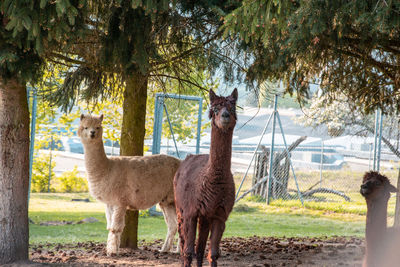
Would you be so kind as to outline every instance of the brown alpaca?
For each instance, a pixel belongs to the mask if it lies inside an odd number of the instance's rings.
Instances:
[[[202,266],[205,247],[210,231],[210,247],[208,257],[211,266],[217,266],[217,260],[219,256],[219,244],[225,228],[225,223],[234,205],[235,191],[235,187],[231,170],[232,139],[233,133],[237,118],[235,107],[238,96],[236,88],[229,97],[218,96],[210,89],[210,107],[209,116],[212,120],[210,155],[190,155],[182,162],[175,175],[174,182],[176,208],[178,217],[178,226],[182,256],[184,266],[191,266],[192,258],[196,254],[197,266]],[[195,245],[196,231],[197,223],[199,231],[198,239],[195,252]]]
[[[400,266],[400,256],[398,250],[400,247],[399,229],[387,228],[387,211],[388,201],[390,197],[390,192],[397,192],[397,189],[391,184],[387,177],[379,174],[379,173],[371,171],[366,173],[363,178],[363,182],[361,186],[360,193],[365,197],[367,204],[366,229],[366,252],[363,263],[363,267]]]

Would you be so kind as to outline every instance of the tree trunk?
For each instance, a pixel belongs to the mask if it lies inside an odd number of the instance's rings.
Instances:
[[[393,227],[394,227],[398,228],[400,225],[400,195],[399,191],[396,192],[396,197],[395,212],[394,223]],[[397,186],[397,190],[399,190],[400,190],[400,168],[398,171]]]
[[[28,259],[29,228],[28,223],[28,205],[27,201],[29,176],[29,115],[26,90],[26,85],[19,83],[14,77],[5,81],[0,76],[0,264],[9,263]]]
[[[128,156],[142,156],[143,154],[145,131],[146,102],[147,100],[147,85],[148,79],[147,75],[143,75],[138,71],[129,75],[126,80],[126,86],[124,94],[123,113],[123,119],[121,135],[121,155]],[[121,238],[121,247],[137,248],[138,211],[127,211],[125,219],[126,225]]]

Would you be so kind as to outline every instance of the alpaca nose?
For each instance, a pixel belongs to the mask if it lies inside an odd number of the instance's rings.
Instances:
[[[360,191],[362,195],[364,193],[362,192],[366,192],[364,191],[368,188],[366,187],[368,186],[362,185],[360,187]]]
[[[227,118],[231,117],[230,116],[230,114],[226,111],[224,111],[221,116],[226,119]]]
[[[367,195],[369,191],[369,187],[368,182],[366,183],[361,185],[360,188],[360,192],[364,197],[367,196]]]
[[[90,131],[90,133],[93,137],[95,135],[95,131]]]
[[[366,184],[362,184],[361,187],[361,189],[366,189],[367,187],[367,185]]]

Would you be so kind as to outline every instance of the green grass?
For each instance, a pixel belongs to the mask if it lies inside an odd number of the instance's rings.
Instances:
[[[45,243],[71,243],[87,241],[103,241],[107,238],[106,225],[104,217],[104,214],[97,212],[53,212],[29,212],[29,218],[35,222],[35,224],[30,224],[30,244]],[[40,222],[49,221],[78,221],[88,217],[94,217],[99,220],[99,222],[83,224],[78,224],[54,226],[43,226],[39,225]]]
[[[229,218],[227,223],[226,230],[224,234],[225,237],[234,236],[246,237],[256,235],[260,236],[291,237],[311,237],[334,236],[363,236],[364,232],[364,223],[359,221],[350,223],[332,219],[322,218],[318,216],[295,214],[266,214],[262,212],[246,213],[239,213],[233,212]]]
[[[30,224],[30,244],[47,243],[72,243],[90,241],[104,242],[107,238],[106,222],[104,213],[96,212],[43,212],[30,212],[29,216],[36,224]],[[165,238],[166,232],[166,226],[162,217],[147,217],[139,219],[139,235],[140,239],[151,240],[162,238]],[[99,220],[99,222],[82,224],[78,224],[54,226],[42,226],[37,223],[45,221],[75,221],[75,222],[88,217],[93,217]]]
[[[306,209],[306,213],[330,214],[334,217],[349,217],[349,214],[365,216],[367,209],[365,200],[359,192],[362,178],[365,172],[363,171],[353,171],[345,167],[340,170],[323,171],[322,187],[336,190],[345,193],[352,201],[346,202],[343,198],[333,194],[325,194],[319,193],[313,195],[313,199],[304,199],[304,205]],[[288,188],[292,190],[291,194],[296,200],[274,200],[269,204],[281,213],[292,213],[302,207],[300,200],[298,200],[295,192],[296,188],[295,181],[291,172],[289,180]],[[315,170],[307,171],[296,170],[296,175],[301,192],[309,190],[312,185],[316,185],[320,180],[320,172]],[[382,173],[388,177],[393,185],[397,185],[397,171],[393,170],[384,170],[383,168]],[[394,193],[388,204],[388,216],[394,217],[395,201]],[[252,178],[250,174],[245,181],[241,190],[241,194],[246,191],[251,187],[251,182]],[[246,201],[263,203],[266,201],[257,196],[247,196]],[[238,173],[234,175],[236,185],[240,184],[243,175]],[[389,218],[389,222],[393,219],[394,218]],[[321,201],[316,201],[317,198]],[[327,199],[330,201],[323,201]]]
[[[320,203],[307,203],[304,209],[298,201],[274,201],[269,206],[262,202],[243,200],[235,207],[228,220],[224,237],[235,236],[243,237],[254,236],[299,237],[348,236],[364,236],[365,217],[362,213],[352,212],[336,203],[329,208],[325,205],[320,207]],[[30,224],[30,244],[47,243],[72,243],[90,241],[105,242],[107,238],[106,222],[104,214],[104,205],[94,200],[90,202],[71,202],[71,198],[87,198],[88,194],[84,193],[74,194],[33,194],[31,196],[29,216],[36,224]],[[164,239],[166,234],[166,226],[162,217],[140,217],[139,222],[139,239],[147,241],[158,239]],[[41,226],[39,222],[52,221],[72,221],[76,222],[87,217],[94,217],[100,221],[95,223],[49,226]]]

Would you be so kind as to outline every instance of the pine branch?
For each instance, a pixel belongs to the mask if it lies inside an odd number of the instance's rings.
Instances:
[[[209,90],[205,88],[200,85],[193,82],[189,80],[181,78],[181,77],[174,76],[166,74],[150,74],[149,77],[157,77],[157,76],[161,77],[165,77],[170,79],[174,79],[181,83],[182,82],[184,82],[194,86],[202,90],[204,90],[208,91]]]
[[[171,58],[167,60],[162,61],[153,63],[152,66],[156,66],[169,63],[185,58],[189,56],[195,52],[199,50],[203,50],[206,45],[220,37],[221,33],[222,32],[217,32],[215,35],[194,47],[182,52],[178,55]]]

